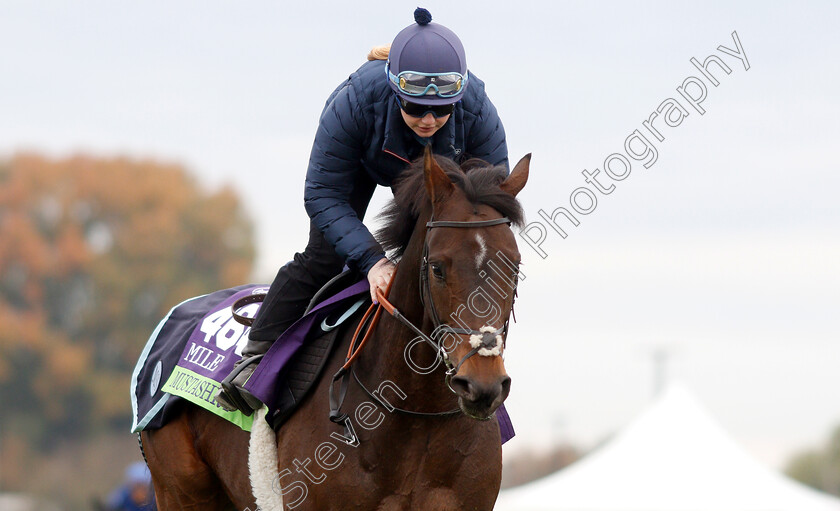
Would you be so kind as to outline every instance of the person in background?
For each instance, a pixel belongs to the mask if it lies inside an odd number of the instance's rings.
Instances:
[[[144,462],[136,462],[126,467],[124,483],[110,494],[102,509],[106,511],[155,511],[156,507],[150,472],[148,468]]]

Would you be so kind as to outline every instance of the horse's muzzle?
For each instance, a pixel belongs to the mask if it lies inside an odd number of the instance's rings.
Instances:
[[[511,378],[505,375],[491,383],[479,382],[468,377],[455,375],[451,378],[450,386],[459,398],[459,406],[466,415],[479,420],[488,420],[509,395]]]

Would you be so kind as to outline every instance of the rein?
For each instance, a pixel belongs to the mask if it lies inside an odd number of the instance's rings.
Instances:
[[[447,369],[445,379],[447,386],[455,393],[451,386],[451,378],[455,375],[466,360],[483,350],[492,350],[506,340],[509,320],[499,329],[483,327],[479,330],[451,326],[441,321],[434,303],[428,277],[429,255],[428,235],[431,228],[471,228],[486,227],[512,223],[508,217],[478,221],[437,221],[431,220],[426,223],[426,235],[420,272],[420,298],[423,305],[430,310],[434,327],[431,338],[407,318],[387,299],[394,279],[392,277],[384,295],[378,288],[375,293],[379,304],[371,304],[359,324],[351,341],[344,364],[334,375],[329,394],[331,422],[345,425],[345,435],[349,438],[356,438],[352,428],[348,423],[349,415],[340,411],[349,385],[348,375],[352,374],[354,379],[370,398],[379,405],[389,410],[415,416],[430,417],[448,416],[458,414],[459,408],[441,412],[419,412],[401,409],[381,402],[359,379],[352,369],[352,365],[377,326],[383,309],[420,337],[436,351],[438,359],[443,361]],[[439,336],[444,333],[470,336],[473,347],[457,364],[453,364]],[[335,394],[335,385],[340,379],[338,395]],[[361,341],[356,345],[361,332],[366,329]],[[478,339],[474,344],[471,339]]]

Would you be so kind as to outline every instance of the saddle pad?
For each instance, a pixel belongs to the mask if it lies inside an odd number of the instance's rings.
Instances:
[[[232,319],[230,305],[243,296],[267,292],[267,286],[250,284],[228,289],[189,299],[172,308],[157,326],[140,355],[131,378],[131,397],[133,412],[132,432],[159,428],[168,422],[182,398],[195,403],[249,430],[253,419],[238,412],[227,412],[216,404],[213,397],[219,387],[219,382],[228,374],[246,342],[249,329]],[[239,312],[244,316],[253,317],[259,307],[259,303],[246,306]],[[163,378],[167,383],[161,385]]]
[[[305,342],[324,332],[319,326],[323,320],[340,307],[357,303],[360,295],[367,296],[369,292],[369,285],[366,278],[345,289],[321,303],[283,332],[273,344],[244,387],[269,407],[269,418],[278,410],[285,409],[283,401],[284,397],[277,390],[285,388],[283,381],[286,375],[283,370]]]
[[[316,335],[301,346],[295,357],[291,360],[284,376],[286,385],[276,390],[281,394],[279,408],[266,415],[268,421],[276,432],[291,417],[306,396],[319,380],[320,376],[335,345],[336,340],[341,329],[337,328],[324,334]]]

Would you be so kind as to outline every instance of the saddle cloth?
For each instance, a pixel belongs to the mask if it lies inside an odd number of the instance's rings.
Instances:
[[[220,386],[219,382],[228,374],[247,340],[247,328],[232,319],[230,306],[241,297],[266,292],[268,286],[251,284],[228,289],[188,299],[172,308],[156,327],[146,344],[133,371],[131,382],[131,397],[133,412],[132,432],[157,429],[166,424],[183,403],[182,398],[195,403],[227,419],[249,431],[253,419],[238,412],[227,412],[216,403],[213,397]],[[252,304],[241,314],[251,316],[258,310],[259,304]]]
[[[222,380],[229,374],[247,342],[250,329],[233,319],[231,306],[243,297],[267,292],[268,286],[251,284],[228,289],[189,299],[174,307],[160,322],[147,343],[135,367],[131,382],[131,396],[133,411],[132,432],[157,429],[166,424],[178,410],[182,400],[186,400],[226,419],[250,432],[254,415],[247,416],[238,411],[226,411],[214,400]],[[330,351],[334,337],[322,335],[350,317],[368,296],[368,285],[366,280],[346,289],[324,301],[295,323],[272,345],[271,371],[277,372],[269,376],[274,385],[263,396],[273,412],[278,409],[277,403],[286,404],[278,396],[282,389],[288,389],[283,380],[292,377],[298,400],[316,379]],[[236,312],[245,317],[254,317],[260,308],[260,302],[246,305]],[[313,336],[319,338],[319,342],[300,350]],[[293,411],[286,406],[284,420]],[[274,425],[280,425],[275,416]],[[329,343],[325,347],[322,337]]]

